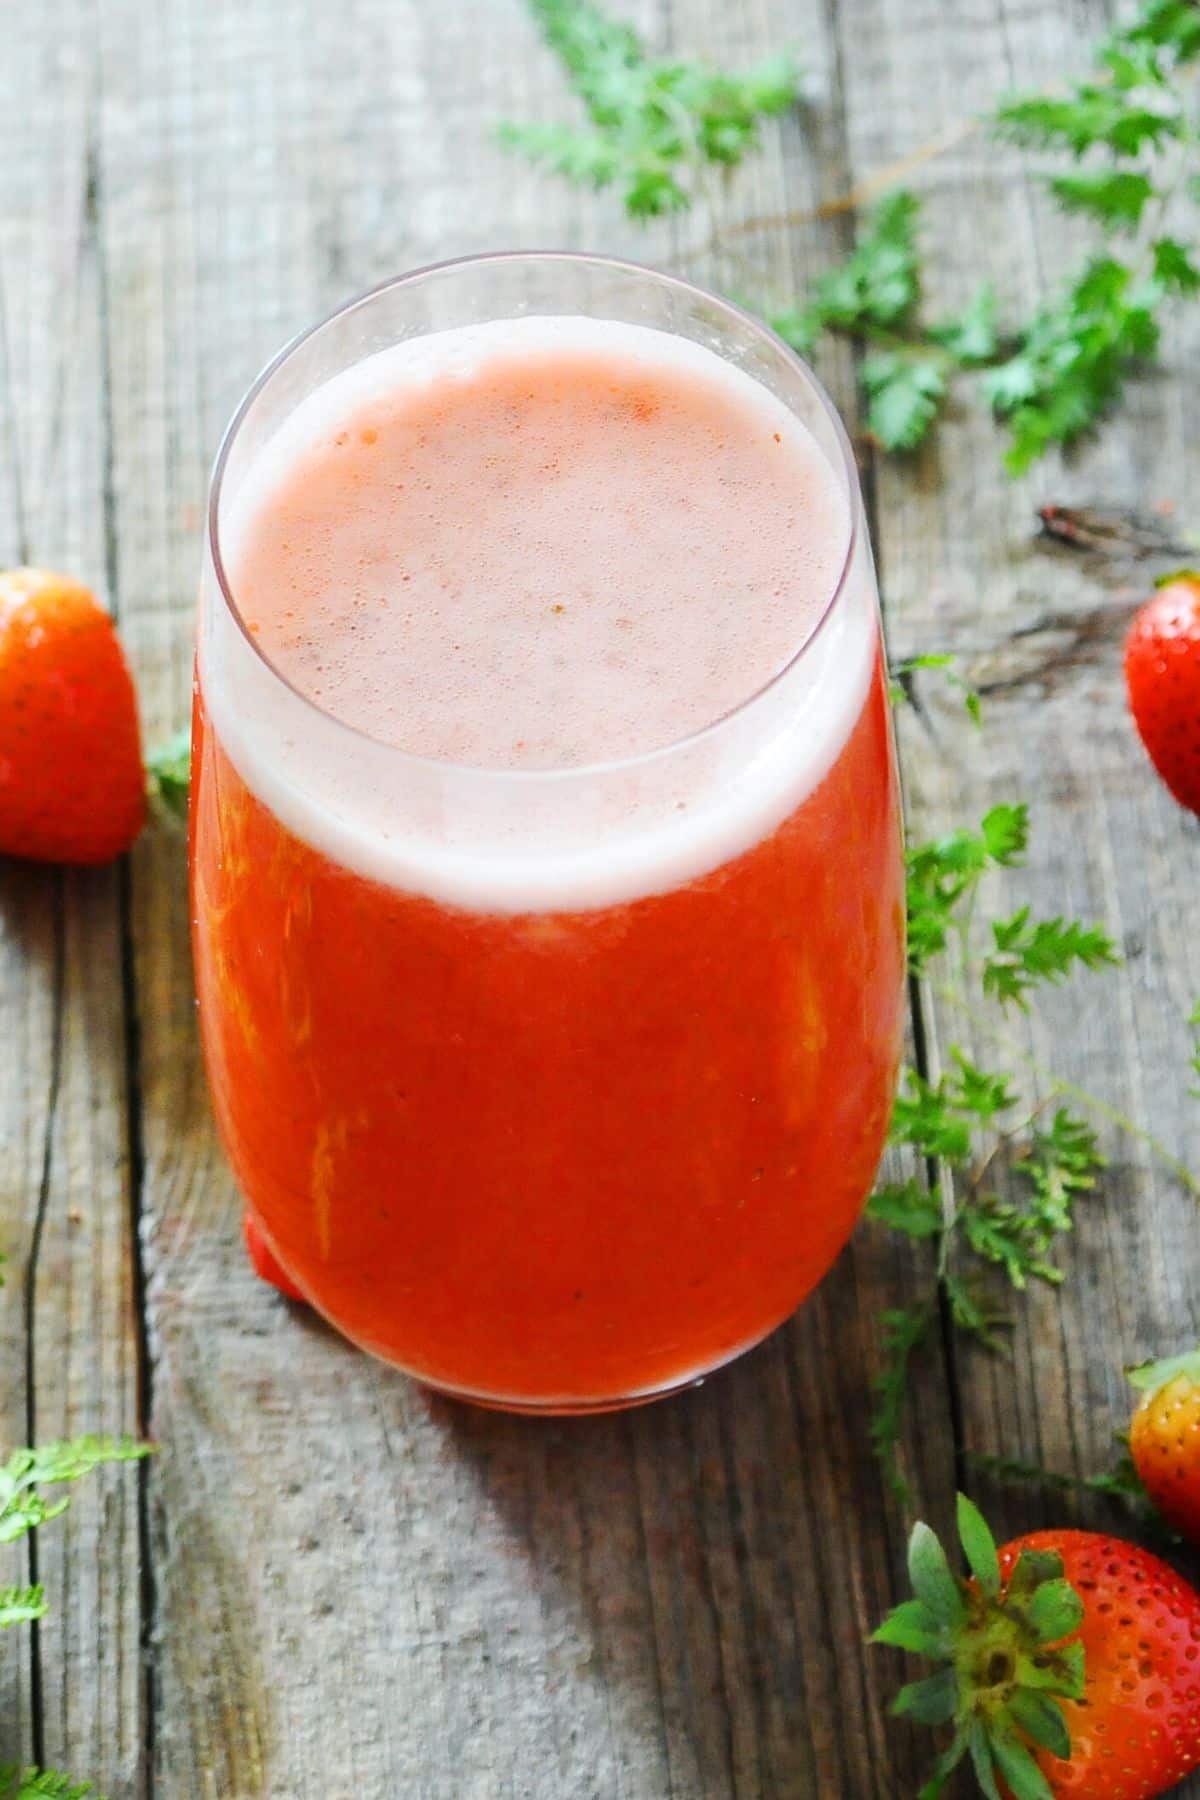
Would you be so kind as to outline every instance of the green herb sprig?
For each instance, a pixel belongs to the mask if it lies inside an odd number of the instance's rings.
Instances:
[[[808,300],[771,313],[768,323],[800,354],[809,355],[824,332],[844,333],[865,348],[860,374],[867,402],[866,429],[885,450],[912,450],[922,441],[946,400],[955,370],[985,366],[998,349],[995,290],[983,283],[960,314],[924,326],[919,322],[923,264],[919,241],[920,204],[913,193],[900,188],[883,199],[868,218],[850,259],[821,276]]]
[[[152,803],[161,814],[179,823],[186,822],[191,768],[191,730],[184,727],[151,751],[146,762],[148,792]]]
[[[1127,379],[1156,357],[1165,309],[1200,294],[1200,137],[1191,90],[1200,53],[1197,7],[1188,0],[1145,0],[1136,18],[1098,42],[1090,72],[1055,91],[1011,95],[980,123],[1029,152],[1069,159],[1041,177],[1056,206],[1095,225],[1099,241],[1059,291],[1030,317],[1001,326],[996,292],[984,283],[955,317],[926,319],[921,302],[923,264],[917,198],[902,188],[888,193],[864,223],[851,256],[822,275],[804,299],[762,309],[781,336],[806,355],[825,332],[844,335],[860,347],[867,433],[886,451],[912,451],[925,439],[960,377],[969,376],[1008,433],[1007,468],[1021,474],[1054,446],[1069,446],[1096,427],[1121,398]],[[535,16],[589,112],[594,130],[507,124],[502,141],[579,184],[619,187],[627,212],[637,219],[689,209],[701,195],[706,163],[733,167],[758,145],[760,120],[786,109],[795,97],[795,70],[778,57],[740,75],[722,76],[691,63],[655,61],[632,29],[613,20],[590,0],[529,0]]]
[[[70,1503],[69,1495],[48,1502],[40,1489],[75,1482],[104,1465],[140,1460],[150,1453],[150,1447],[132,1439],[90,1434],[73,1440],[55,1442],[37,1449],[17,1449],[0,1469],[0,1544],[12,1542],[66,1511]]]
[[[870,218],[852,258],[819,281],[810,302],[775,313],[771,323],[803,354],[824,330],[845,332],[868,348],[860,371],[867,398],[867,428],[885,450],[912,449],[924,438],[948,395],[953,374],[980,370],[983,396],[1011,433],[1006,464],[1019,475],[1054,445],[1069,445],[1095,427],[1121,396],[1127,377],[1156,354],[1165,304],[1200,294],[1200,250],[1164,229],[1172,204],[1200,198],[1200,134],[1188,116],[1186,80],[1200,53],[1196,7],[1173,0],[1151,0],[1132,23],[1103,40],[1096,52],[1097,76],[1081,79],[1057,95],[1018,95],[1000,104],[990,123],[1000,134],[1028,148],[1048,149],[1092,163],[1044,178],[1061,208],[1088,217],[1099,229],[1104,252],[1092,252],[1059,294],[1028,321],[1000,334],[994,291],[983,285],[958,320],[924,324],[920,317],[921,264],[917,200],[902,190],[890,195]],[[1118,257],[1109,246],[1124,234],[1131,248]]]
[[[1183,0],[1147,0],[1135,20],[1100,41],[1092,73],[1054,93],[1017,94],[1000,103],[990,122],[997,133],[1029,150],[1049,150],[1073,159],[1073,167],[1043,177],[1058,206],[1087,218],[1099,229],[1102,252],[1089,252],[1080,271],[1028,321],[1000,334],[993,293],[982,287],[958,323],[922,325],[918,317],[920,276],[915,199],[891,195],[869,224],[852,261],[869,268],[903,251],[910,277],[891,317],[882,320],[867,304],[830,314],[822,304],[834,277],[826,277],[802,317],[818,328],[846,331],[871,347],[882,322],[901,340],[880,358],[876,350],[862,363],[870,429],[885,449],[909,449],[922,440],[948,393],[952,374],[981,369],[982,395],[1009,429],[1008,469],[1020,474],[1054,445],[1069,445],[1094,427],[1121,396],[1126,378],[1156,353],[1165,303],[1200,293],[1200,257],[1196,244],[1166,231],[1174,202],[1196,230],[1194,200],[1200,196],[1200,134],[1190,114],[1188,85],[1200,52],[1197,8]],[[1114,255],[1112,241],[1127,236],[1129,251]],[[787,312],[775,321],[790,336]]]
[[[57,1769],[23,1769],[10,1762],[0,1769],[0,1800],[89,1800],[103,1800],[103,1796],[96,1794],[91,1782],[79,1782],[71,1775],[61,1775]]]
[[[91,1434],[71,1440],[56,1441],[36,1449],[23,1448],[13,1451],[0,1469],[0,1544],[14,1543],[66,1511],[71,1501],[67,1495],[49,1501],[40,1490],[77,1482],[104,1465],[136,1461],[150,1454],[153,1447],[125,1437]],[[0,1800],[83,1800],[94,1793],[91,1782],[79,1783],[61,1772],[9,1764],[0,1766]],[[37,1622],[49,1611],[44,1589],[40,1584],[0,1588],[0,1629]]]
[[[871,1220],[933,1249],[935,1275],[930,1289],[907,1306],[884,1313],[869,1432],[890,1486],[906,1496],[898,1453],[912,1363],[944,1314],[955,1329],[993,1351],[1005,1352],[1008,1317],[999,1301],[996,1278],[1020,1294],[1034,1281],[1057,1285],[1064,1279],[1054,1251],[1073,1225],[1076,1206],[1096,1190],[1106,1164],[1093,1128],[1077,1109],[1096,1114],[1147,1144],[1189,1191],[1200,1198],[1200,1179],[1155,1139],[1100,1098],[1041,1070],[1042,1098],[1031,1103],[1011,1069],[982,1066],[952,1045],[938,1079],[906,1068],[892,1114],[891,1142],[916,1153],[919,1173],[878,1187],[867,1202]],[[986,879],[1023,865],[1030,841],[1028,806],[1005,803],[992,807],[974,828],[960,828],[906,850],[909,972],[951,1006],[970,1015],[979,1035],[1005,1044],[993,1021],[1008,1006],[1027,1010],[1038,991],[1085,971],[1102,971],[1120,964],[1116,945],[1104,928],[1059,916],[1035,920],[1028,905],[991,922],[981,950],[971,924]],[[1083,1484],[1092,1491],[1135,1493],[1125,1466]],[[937,655],[901,667],[936,669],[962,689],[951,660]],[[1188,1020],[1197,1037],[1191,1068],[1200,1076],[1200,1003]],[[894,697],[912,697],[901,685]]]
[[[904,659],[891,665],[889,671],[889,698],[894,705],[913,698],[911,680],[920,671],[937,670],[943,674],[946,684],[960,695],[965,712],[977,728],[982,723],[981,698],[976,689],[957,672],[953,655],[942,653],[928,653]]]
[[[933,1249],[935,1274],[931,1288],[910,1306],[885,1313],[869,1432],[890,1484],[901,1495],[906,1491],[897,1456],[911,1366],[941,1317],[992,1351],[1004,1351],[1009,1320],[996,1281],[1021,1294],[1035,1281],[1058,1286],[1064,1277],[1055,1255],[1060,1239],[1073,1228],[1075,1207],[1094,1192],[1106,1164],[1094,1129],[1077,1107],[1109,1110],[1069,1084],[1048,1078],[1039,1099],[1030,1098],[1011,1068],[984,1065],[953,1044],[937,1077],[905,1068],[893,1111],[890,1139],[917,1156],[917,1173],[879,1186],[868,1200],[868,1218]],[[1120,963],[1112,937],[1100,926],[1060,917],[1035,919],[1029,905],[994,920],[983,935],[971,930],[975,911],[988,878],[1022,867],[1029,847],[1030,811],[1024,803],[1001,803],[988,810],[974,828],[960,828],[906,849],[909,970],[917,981],[935,983],[940,997],[970,1012],[983,1038],[994,1013],[1013,1006],[1026,1011],[1039,991],[1085,971],[1105,970]],[[965,687],[950,658],[932,657],[910,665],[937,670],[960,691]]]
[[[991,926],[994,944],[982,962],[982,990],[1002,1003],[1012,1003],[1027,1010],[1027,994],[1040,983],[1057,983],[1065,979],[1075,966],[1095,970],[1119,962],[1113,942],[1103,930],[1058,917],[1033,922],[1027,905],[1008,918],[994,921]]]
[[[949,1070],[934,1082],[907,1068],[893,1114],[892,1141],[914,1150],[931,1175],[879,1186],[868,1200],[867,1217],[935,1250],[935,1289],[906,1309],[888,1312],[880,1369],[875,1377],[871,1437],[890,1485],[902,1496],[907,1490],[897,1460],[909,1363],[928,1337],[938,1315],[936,1293],[941,1292],[954,1328],[992,1351],[1004,1351],[1010,1318],[997,1298],[988,1274],[999,1274],[1011,1289],[1022,1294],[1034,1280],[1056,1286],[1065,1278],[1053,1255],[1061,1237],[1073,1229],[1075,1204],[1093,1193],[1106,1163],[1092,1127],[1070,1107],[1058,1104],[1047,1122],[1038,1122],[1043,1106],[1020,1103],[1010,1073],[982,1068],[952,1047]],[[993,1179],[1002,1169],[1008,1179],[1000,1186]]]
[[[1118,1504],[1135,1518],[1140,1529],[1169,1545],[1180,1542],[1179,1534],[1172,1532],[1151,1500],[1133,1462],[1125,1435],[1117,1435],[1114,1460],[1109,1469],[1091,1475],[1079,1475],[1048,1469],[1042,1465],[1024,1459],[979,1452],[967,1452],[965,1459],[968,1466],[998,1483],[1053,1494],[1071,1494],[1087,1497],[1100,1497]]]
[[[643,220],[691,207],[707,168],[732,169],[758,146],[760,121],[790,109],[797,97],[797,69],[788,55],[775,55],[737,74],[713,71],[696,62],[652,58],[636,31],[587,0],[528,0],[535,19],[589,115],[591,130],[555,124],[503,123],[498,132],[501,143],[581,186],[618,189],[628,214]]]
[[[102,1800],[101,1796],[95,1794],[91,1782],[77,1783],[73,1778],[52,1770],[40,1770],[34,1767],[24,1768],[11,1764],[0,1767],[0,1800],[90,1800]]]

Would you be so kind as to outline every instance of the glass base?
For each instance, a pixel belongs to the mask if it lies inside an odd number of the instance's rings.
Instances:
[[[437,1397],[493,1412],[528,1417],[579,1417],[629,1411],[669,1399],[702,1385],[705,1381],[760,1346],[795,1315],[808,1295],[802,1295],[787,1311],[731,1351],[716,1360],[658,1386],[621,1395],[592,1398],[562,1396],[540,1399],[518,1398],[453,1386],[389,1358],[370,1343],[349,1332],[300,1289],[269,1249],[263,1236],[257,1252],[251,1247],[251,1261],[259,1277],[296,1304],[318,1317],[344,1342]],[[269,1260],[262,1261],[265,1248]],[[247,1209],[247,1222],[253,1218]]]
[[[395,1364],[387,1364],[405,1374],[427,1392],[448,1400],[473,1406],[489,1411],[527,1417],[580,1417],[629,1411],[664,1401],[701,1386],[710,1378],[760,1346],[794,1315],[794,1309],[762,1332],[714,1363],[662,1386],[622,1396],[594,1399],[551,1398],[543,1400],[514,1399],[451,1387],[429,1379]]]
[[[545,1401],[512,1400],[446,1387],[417,1376],[410,1377],[424,1390],[440,1398],[498,1413],[528,1417],[580,1417],[628,1411],[648,1406],[702,1385],[715,1370],[711,1370],[659,1389],[620,1398],[590,1400],[552,1399]]]

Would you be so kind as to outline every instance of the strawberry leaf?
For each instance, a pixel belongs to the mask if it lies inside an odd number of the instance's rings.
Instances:
[[[960,1586],[951,1571],[944,1551],[934,1531],[919,1521],[914,1527],[910,1539],[908,1554],[908,1570],[914,1592],[939,1625],[955,1626],[964,1618],[965,1606]]]
[[[1054,1794],[1029,1749],[1014,1739],[998,1733],[993,1736],[991,1745],[995,1761],[1015,1800],[1054,1800]]]
[[[946,1723],[955,1716],[958,1699],[958,1683],[954,1668],[947,1667],[924,1679],[907,1685],[901,1689],[893,1704],[892,1711],[898,1716],[909,1716],[919,1723],[933,1726]]]
[[[920,1790],[918,1800],[938,1800],[943,1791],[946,1780],[958,1768],[968,1751],[968,1739],[966,1734],[960,1731],[948,1748],[938,1760],[929,1778]]]
[[[1002,1800],[996,1780],[992,1748],[982,1724],[977,1721],[968,1740],[975,1774],[986,1800]]]
[[[1033,1594],[1029,1607],[1029,1620],[1039,1640],[1044,1643],[1057,1643],[1077,1630],[1082,1622],[1084,1611],[1082,1600],[1070,1583],[1061,1578],[1043,1583]]]
[[[1200,1348],[1177,1356],[1145,1363],[1127,1370],[1127,1378],[1139,1392],[1154,1393],[1181,1375],[1196,1383],[1200,1383]]]
[[[899,1604],[872,1636],[870,1642],[887,1645],[914,1653],[935,1656],[945,1651],[948,1636],[927,1606],[919,1600],[909,1600]]]
[[[957,1522],[960,1540],[971,1569],[984,1593],[991,1598],[998,1597],[1001,1587],[1001,1573],[994,1537],[978,1509],[968,1497],[960,1493],[957,1500]]]
[[[1085,1652],[1082,1644],[1076,1640],[1057,1648],[1050,1660],[1021,1667],[1021,1681],[1024,1686],[1037,1688],[1072,1699],[1082,1699],[1085,1685]]]
[[[1062,1710],[1057,1702],[1047,1694],[1018,1688],[1011,1702],[1011,1714],[1018,1725],[1033,1741],[1063,1759],[1069,1758],[1071,1749],[1070,1738]]]

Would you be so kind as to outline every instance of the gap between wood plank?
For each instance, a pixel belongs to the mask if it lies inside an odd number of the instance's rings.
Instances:
[[[941,1279],[936,1280],[937,1340],[940,1344],[946,1375],[946,1390],[956,1489],[963,1490],[966,1464],[962,1384],[952,1312]],[[835,98],[837,132],[843,176],[849,192],[851,172],[845,102],[844,58],[837,0],[824,0],[828,34],[833,54],[831,93]],[[868,448],[859,473],[864,511],[880,595],[881,610],[886,627],[886,574],[881,556],[883,542],[876,477],[878,452]],[[910,975],[907,982],[915,1068],[922,1079],[930,1079],[929,1024],[919,981]],[[856,207],[845,209],[843,237],[845,254],[853,252],[861,208]],[[851,362],[858,382],[865,351],[857,341],[850,346]],[[924,1166],[925,1180],[932,1190],[937,1184],[937,1171],[928,1159]],[[907,843],[907,819],[903,819]]]
[[[64,874],[58,869],[53,874],[53,992],[50,1079],[37,1204],[24,1272],[23,1299],[25,1334],[25,1439],[29,1446],[37,1441],[35,1300],[37,1272],[49,1198],[54,1136],[61,1082],[65,1005],[65,945]],[[35,1763],[40,1767],[44,1761],[45,1734],[43,1712],[43,1684],[40,1624],[35,1618],[30,1631],[30,1689],[32,1750]],[[37,1531],[28,1535],[28,1565],[30,1585],[36,1587],[40,1581]]]
[[[62,872],[53,874],[53,944],[51,1052],[50,1075],[37,1203],[24,1271],[22,1297],[24,1332],[24,1435],[27,1446],[37,1441],[35,1388],[36,1360],[35,1301],[37,1272],[49,1195],[53,1148],[61,1077],[64,1025],[65,981],[65,916]],[[8,426],[8,452],[17,528],[17,556],[23,565],[31,558],[16,408],[12,401],[7,299],[0,259],[0,384]],[[44,1760],[43,1686],[40,1625],[36,1618],[31,1624],[29,1644],[31,1735],[32,1758],[40,1766]],[[40,1583],[37,1531],[27,1539],[27,1569],[30,1586]]]
[[[3,258],[0,258],[0,395],[3,399],[3,415],[7,423],[6,437],[17,532],[17,555],[22,564],[28,563],[30,552],[16,408],[13,401],[8,330],[8,313]]]
[[[145,1164],[141,1078],[141,1039],[137,995],[133,920],[131,856],[126,852],[118,867],[118,912],[126,1109],[125,1127],[129,1166],[129,1223],[136,1357],[135,1398],[138,1436],[148,1439],[153,1407],[153,1364],[150,1351],[142,1232]],[[85,229],[92,238],[96,260],[103,442],[101,477],[101,496],[106,586],[113,617],[119,619],[120,560],[116,502],[109,273],[100,223],[103,201],[98,122],[102,119],[101,58],[96,57],[94,102],[86,149]],[[155,1800],[155,1689],[154,1648],[157,1607],[156,1579],[151,1551],[149,1461],[136,1464],[139,1574],[139,1647],[141,1658],[141,1792],[144,1800]]]
[[[121,980],[123,1004],[131,1252],[136,1350],[136,1401],[138,1433],[143,1440],[149,1438],[153,1399],[153,1365],[149,1348],[146,1303],[146,1275],[142,1250],[143,1187],[145,1166],[140,1078],[141,1036],[137,1010],[132,913],[131,861],[123,857],[118,877]],[[149,1462],[144,1460],[135,1466],[138,1486],[138,1534],[142,1708],[142,1794],[145,1800],[154,1800],[155,1766],[156,1689],[154,1652],[157,1605],[157,1585],[151,1552]],[[106,489],[105,510],[107,527],[109,497]]]
[[[957,1357],[957,1340],[951,1304],[943,1281],[937,1277],[936,1307],[947,1378],[947,1398],[950,1417],[956,1490],[965,1492],[966,1478],[965,1425],[961,1373]],[[931,1063],[923,998],[918,978],[911,974],[908,979],[913,1036],[915,1067],[924,1080],[931,1080]],[[924,1158],[925,1179],[931,1193],[940,1185],[936,1158]]]

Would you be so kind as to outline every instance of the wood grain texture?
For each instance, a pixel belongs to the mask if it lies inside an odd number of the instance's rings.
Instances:
[[[13,1276],[0,1315],[0,1434],[17,1440],[28,1427],[21,1279],[36,1250],[33,1422],[41,1433],[135,1425],[139,1345],[131,1209],[139,1216],[150,1426],[162,1450],[147,1473],[150,1570],[140,1565],[134,1481],[125,1470],[84,1489],[41,1553],[56,1608],[34,1661],[21,1653],[0,1662],[0,1755],[36,1749],[102,1781],[112,1800],[558,1800],[564,1795],[626,1800],[890,1800],[915,1790],[925,1751],[884,1716],[898,1669],[863,1639],[898,1589],[906,1517],[884,1491],[865,1441],[866,1384],[879,1363],[879,1313],[922,1292],[928,1261],[866,1228],[792,1326],[701,1390],[624,1418],[536,1424],[453,1408],[362,1357],[253,1280],[240,1249],[240,1203],[215,1141],[196,1048],[181,840],[158,828],[138,844],[127,878],[0,870],[0,1006],[19,1053],[0,1064],[0,1225]],[[658,43],[733,64],[789,43],[803,56],[811,100],[803,116],[767,130],[763,154],[692,218],[637,233],[608,197],[574,194],[493,147],[492,119],[571,117],[572,104],[520,1],[323,0],[109,0],[19,7],[0,70],[14,102],[0,108],[0,556],[57,560],[108,584],[134,658],[149,741],[187,720],[193,604],[208,467],[226,418],[257,367],[287,336],[347,295],[404,266],[513,243],[596,248],[681,266],[732,291],[783,300],[853,238],[852,216],[709,242],[748,214],[812,211],[1010,83],[1077,58],[1098,7],[984,0],[639,0],[622,7]],[[915,464],[865,463],[892,642],[897,651],[957,649],[988,694],[988,733],[976,744],[932,683],[902,734],[915,829],[954,824],[1017,792],[1036,801],[1033,866],[994,894],[1103,917],[1126,945],[1129,975],[1073,990],[1012,1029],[1019,1048],[1093,1087],[1199,1161],[1200,1114],[1184,1102],[1184,1013],[1200,986],[1200,952],[1184,927],[1200,842],[1132,754],[1114,680],[1115,652],[1141,571],[1050,554],[1034,541],[1039,498],[1187,505],[1198,449],[1182,381],[1143,386],[1127,419],[1078,464],[1013,486],[1000,478],[994,428],[965,412]],[[959,1447],[1038,1455],[1062,1469],[1101,1467],[1125,1410],[1120,1364],[1196,1337],[1194,1211],[1153,1160],[1110,1133],[1113,1169],[1068,1249],[1069,1285],[1020,1307],[1011,1366],[933,1346],[917,1381],[904,1458],[923,1513],[945,1524]],[[937,305],[960,301],[984,270],[1022,302],[1050,283],[1072,246],[1008,157],[976,137],[922,170]],[[934,1058],[972,1033],[927,994],[922,1018]],[[854,359],[834,344],[820,370],[853,425]],[[1039,1503],[981,1487],[1002,1521],[1041,1521]],[[148,1633],[149,1690],[139,1680],[140,1628]],[[966,1434],[954,1443],[951,1374]],[[137,1015],[125,1016],[123,946]]]
[[[137,1429],[137,1336],[133,1303],[120,872],[65,873],[6,865],[0,871],[0,985],[6,1030],[0,1089],[0,1243],[10,1259],[2,1310],[5,1357],[0,1434],[6,1446],[94,1431],[131,1432]],[[106,408],[102,368],[102,310],[92,186],[96,109],[94,44],[89,7],[71,5],[51,33],[46,18],[25,14],[5,34],[0,132],[0,464],[0,562],[44,562],[76,572],[104,595],[108,586],[105,517]],[[76,1491],[70,1511],[24,1550],[30,1574],[44,1581],[53,1609],[35,1633],[9,1633],[0,1685],[0,1760],[12,1756],[105,1771],[115,1787],[136,1782],[142,1739],[137,1478],[113,1469]],[[27,104],[31,93],[47,97],[44,110]]]

